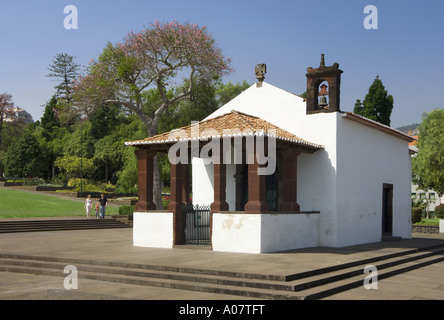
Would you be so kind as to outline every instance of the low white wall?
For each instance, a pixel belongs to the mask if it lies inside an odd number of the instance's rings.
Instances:
[[[440,234],[444,234],[444,220],[442,219],[440,220],[439,221],[439,232]]]
[[[133,245],[135,246],[159,248],[173,248],[173,213],[169,212],[152,212],[134,212],[133,217]]]
[[[214,251],[249,253],[261,253],[274,252],[309,247],[319,246],[319,214],[254,214],[232,213],[214,213],[213,218],[212,245]]]

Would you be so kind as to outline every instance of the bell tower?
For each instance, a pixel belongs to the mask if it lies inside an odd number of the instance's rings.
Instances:
[[[335,63],[331,66],[325,66],[324,54],[322,54],[321,59],[320,66],[315,69],[309,67],[306,74],[307,80],[306,105],[306,114],[322,113],[329,112],[335,112],[340,111],[340,82],[343,71],[339,69],[339,64]]]

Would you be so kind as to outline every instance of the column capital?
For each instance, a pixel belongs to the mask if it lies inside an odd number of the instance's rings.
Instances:
[[[144,148],[142,149],[136,149],[134,152],[136,156],[137,159],[152,158],[158,153],[150,148]]]

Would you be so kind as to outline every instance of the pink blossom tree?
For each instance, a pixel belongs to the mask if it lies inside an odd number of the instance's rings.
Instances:
[[[147,28],[139,32],[129,32],[122,42],[114,44],[108,43],[96,62],[91,60],[85,76],[81,76],[74,86],[74,107],[87,114],[105,103],[116,103],[137,114],[146,127],[148,136],[157,135],[159,120],[169,105],[183,100],[192,98],[194,84],[199,81],[206,81],[210,82],[232,72],[230,66],[231,60],[223,55],[205,26],[201,27],[195,24],[188,23],[182,24],[175,21],[167,23],[161,23],[156,21]],[[154,185],[155,189],[154,200],[158,207],[161,208],[160,177],[157,161],[155,158]],[[146,99],[150,90],[156,92],[156,99]],[[178,82],[188,84],[181,87]]]

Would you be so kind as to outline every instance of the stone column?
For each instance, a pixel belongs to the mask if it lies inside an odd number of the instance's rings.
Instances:
[[[183,174],[182,193],[182,200],[183,204],[187,205],[191,205],[190,194],[190,165],[189,163],[187,164],[183,164]]]
[[[257,161],[256,156],[254,152],[250,152],[247,156],[248,162],[248,198],[249,200],[246,204],[244,210],[246,214],[269,213],[269,207],[266,201],[266,175],[258,175],[258,170],[261,165]]]
[[[226,165],[222,163],[218,164],[214,163],[214,201],[211,205],[211,213],[223,211],[228,211],[229,207],[228,203],[226,201]]]
[[[182,212],[182,199],[183,177],[183,164],[179,163],[175,164],[170,163],[170,177],[171,197],[167,209],[169,212],[173,212],[173,239],[174,245],[185,244],[185,218]]]
[[[282,154],[283,163],[282,186],[282,199],[283,201],[280,206],[279,211],[292,212],[300,212],[300,207],[297,201],[297,158],[301,152],[298,150],[285,150]]]
[[[135,206],[135,211],[141,211],[156,210],[156,206],[153,201],[153,161],[155,154],[157,153],[149,149],[139,149],[134,152],[137,158],[138,174],[138,201]]]

